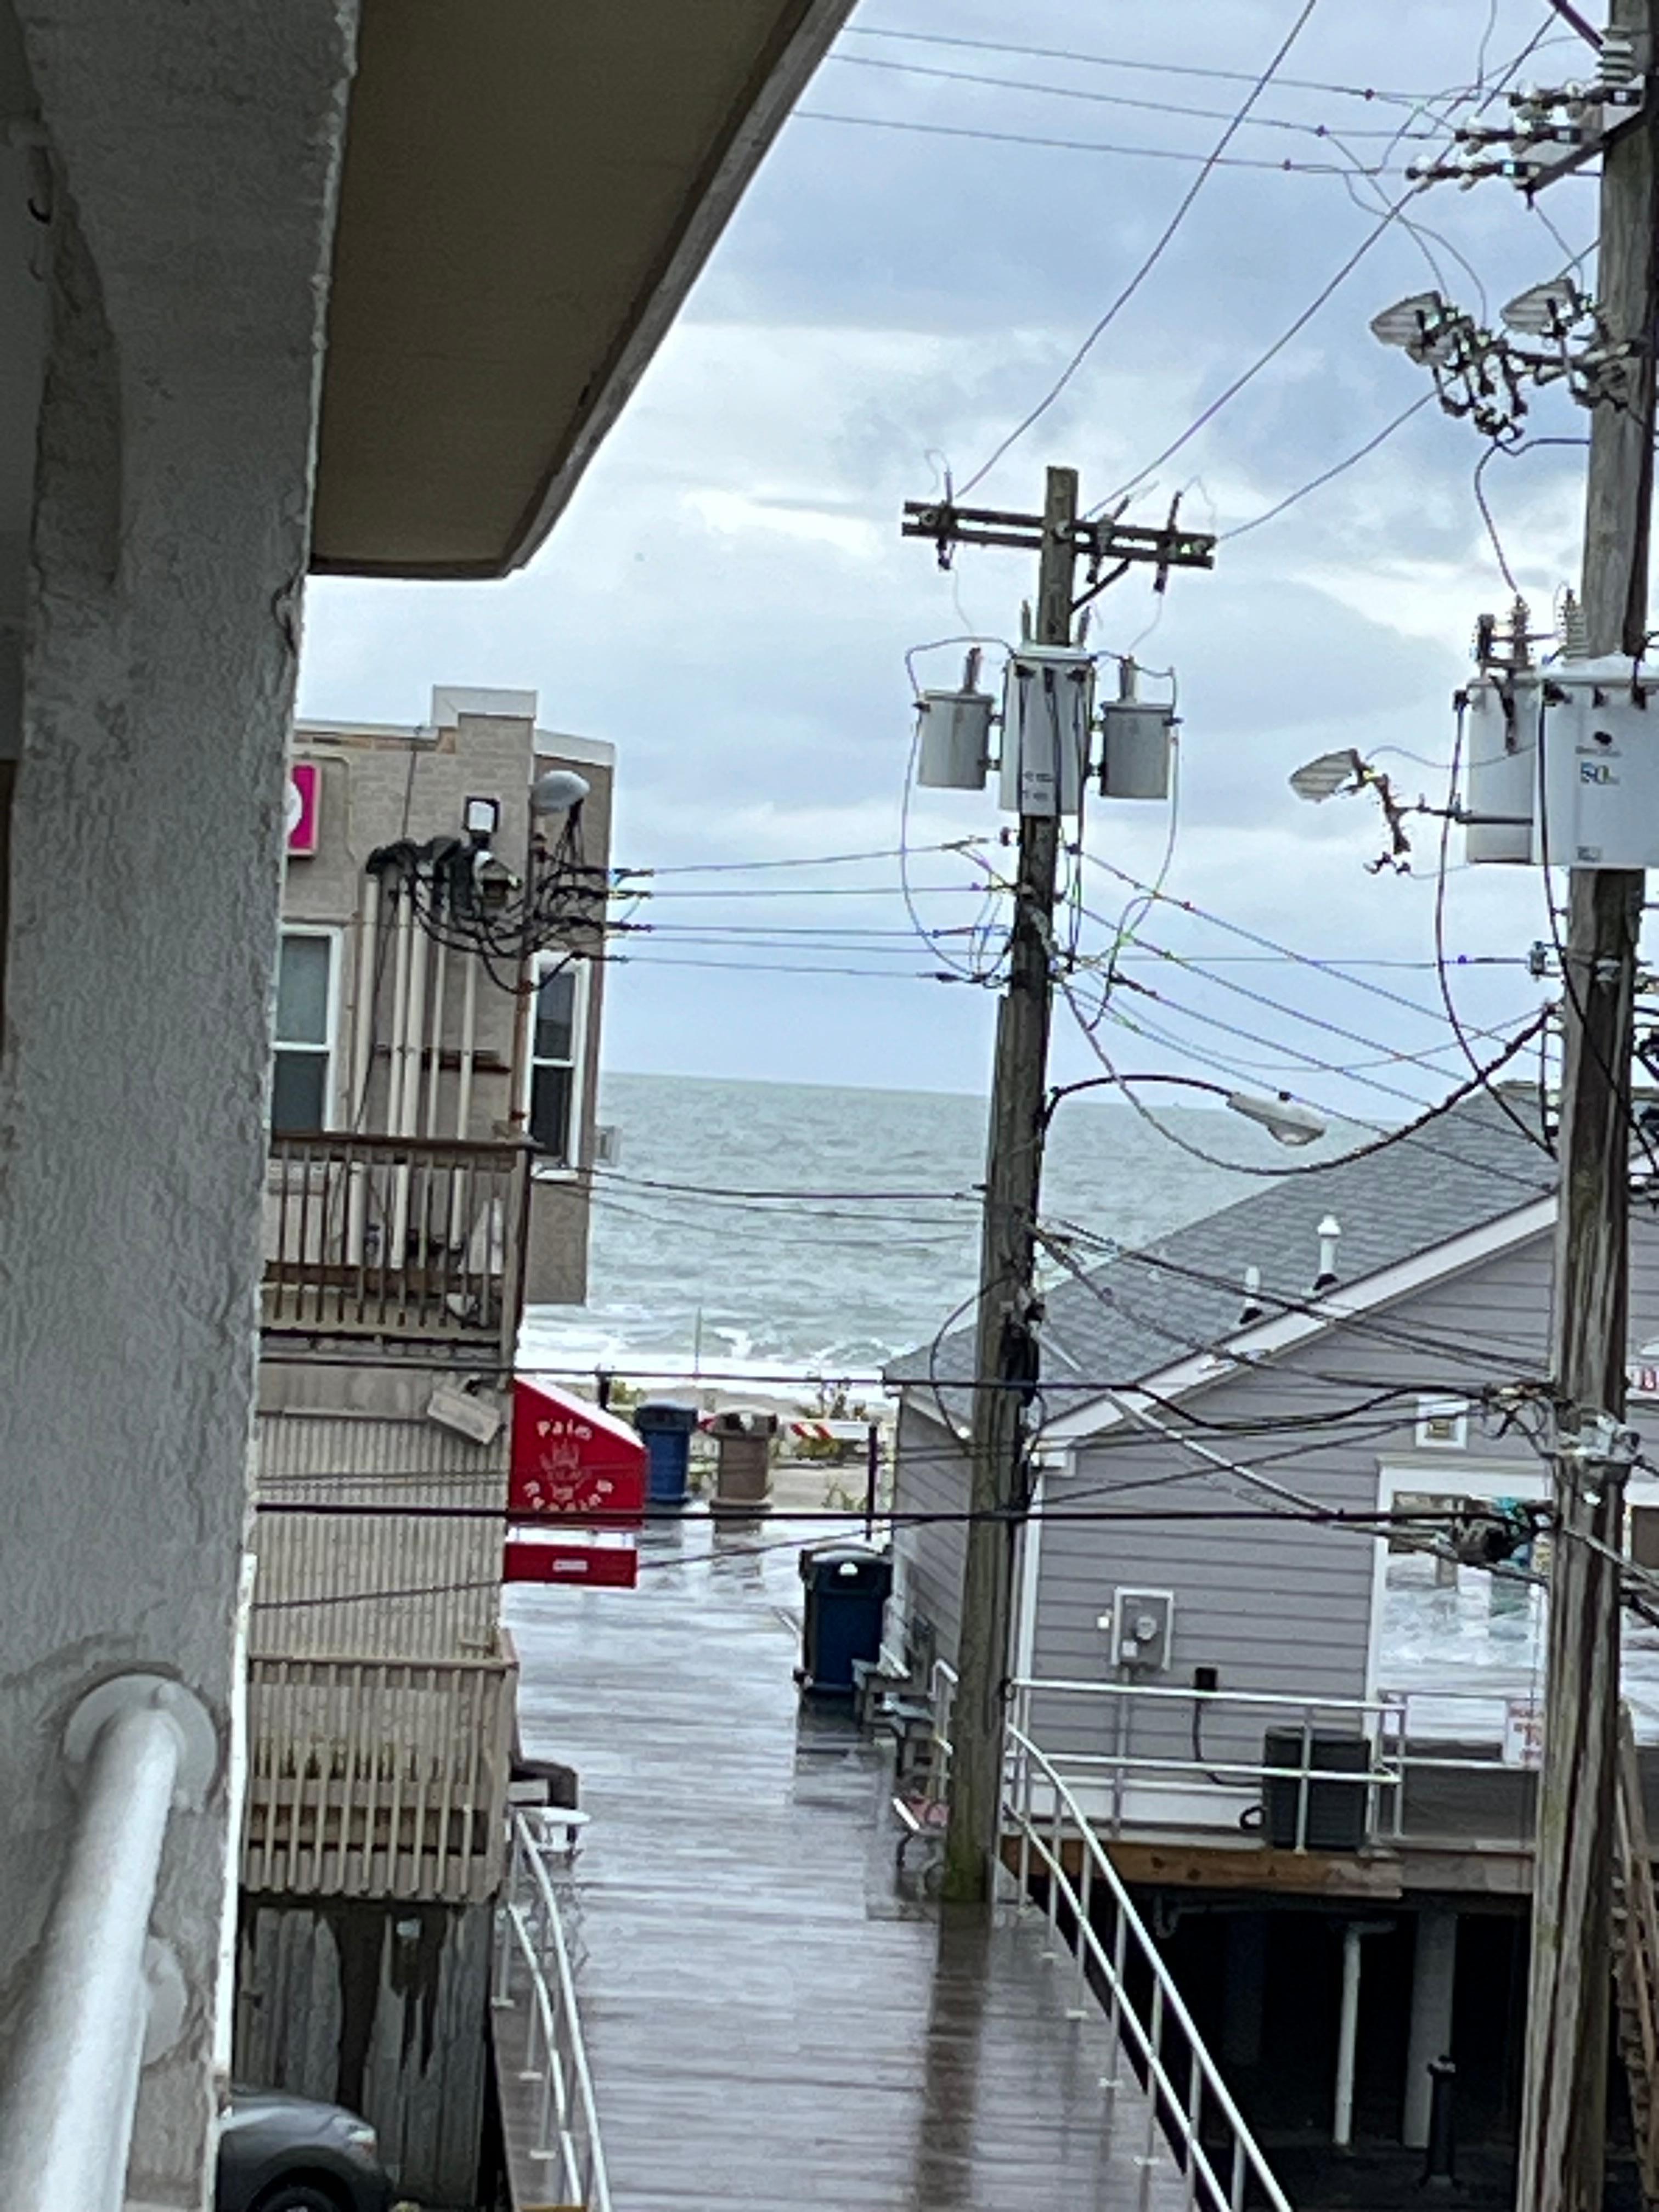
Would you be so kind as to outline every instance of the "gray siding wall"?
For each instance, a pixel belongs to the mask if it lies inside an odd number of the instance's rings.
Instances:
[[[1542,1375],[1547,1360],[1552,1250],[1548,1233],[1324,1336],[1252,1373],[1234,1375],[1185,1401],[1209,1446],[1321,1505],[1356,1512],[1375,1510],[1384,1462],[1425,1491],[1454,1492],[1497,1467],[1535,1478],[1541,1462],[1522,1437],[1485,1435],[1473,1419],[1464,1449],[1418,1448],[1415,1398],[1367,1413],[1352,1411],[1372,1392],[1399,1384],[1426,1395],[1462,1395],[1486,1383]],[[1175,1595],[1175,1630],[1168,1672],[1143,1679],[1185,1688],[1200,1664],[1218,1668],[1222,1690],[1267,1692],[1301,1698],[1362,1698],[1369,1692],[1376,1538],[1288,1521],[1075,1522],[1055,1519],[1042,1526],[1034,1673],[1039,1677],[1107,1680],[1114,1672],[1109,1639],[1097,1626],[1118,1587],[1170,1589]],[[1068,1470],[1048,1477],[1051,1510],[1211,1510],[1272,1504],[1237,1478],[1206,1474],[1191,1455],[1170,1443],[1116,1431],[1077,1452]],[[1051,1699],[1037,1717],[1040,1739],[1062,1751],[1103,1751],[1109,1723],[1098,1701]],[[1632,1271],[1632,1346],[1659,1333],[1659,1237],[1645,1222],[1637,1228]],[[1193,1709],[1183,1701],[1151,1716],[1142,1705],[1124,1751],[1190,1757]],[[1257,1758],[1264,1722],[1222,1709],[1205,1717],[1206,1756]],[[1306,1423],[1342,1414],[1340,1426],[1310,1433]]]
[[[960,1624],[960,1594],[965,1546],[963,1524],[948,1521],[900,1527],[894,1543],[903,1584],[906,1633],[914,1637],[918,1620],[932,1626],[935,1656],[955,1662]],[[897,1422],[894,1507],[902,1514],[959,1513],[969,1489],[967,1458],[945,1425],[933,1401],[905,1394]]]
[[[1186,1689],[1200,1664],[1217,1668],[1222,1690],[1357,1699],[1369,1693],[1376,1538],[1289,1520],[1071,1520],[1066,1514],[1255,1510],[1273,1501],[1238,1478],[1206,1471],[1190,1453],[1161,1438],[1119,1427],[1077,1449],[1067,1467],[1047,1474],[1032,1669],[1037,1678],[1108,1681],[1114,1673],[1111,1641],[1098,1626],[1119,1588],[1171,1591],[1176,1626],[1167,1672],[1139,1679]],[[1230,1374],[1184,1401],[1208,1446],[1323,1507],[1374,1511],[1384,1462],[1423,1491],[1491,1490],[1493,1468],[1537,1477],[1541,1462],[1523,1437],[1486,1435],[1473,1419],[1463,1449],[1417,1446],[1415,1397],[1367,1413],[1355,1411],[1371,1393],[1400,1385],[1427,1395],[1465,1395],[1486,1383],[1542,1376],[1547,1363],[1552,1241],[1547,1233],[1251,1370]],[[1192,1757],[1193,1707],[1183,1698],[1151,1713],[1143,1703],[1127,1741],[1116,1742],[1104,1700],[1049,1698],[1034,1715],[1038,1738],[1060,1752]],[[901,1415],[898,1498],[904,1510],[961,1510],[967,1480],[918,1395]],[[956,1635],[962,1541],[959,1525],[902,1531],[897,1543],[909,1561],[914,1603]],[[1633,1231],[1631,1347],[1659,1337],[1659,1229],[1640,1219]],[[1202,1747],[1206,1759],[1258,1759],[1264,1722],[1221,1709],[1206,1714]],[[1199,1347],[1151,1341],[1142,1371]]]

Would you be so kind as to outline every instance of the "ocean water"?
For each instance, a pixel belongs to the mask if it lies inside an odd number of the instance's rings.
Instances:
[[[784,1379],[866,1376],[889,1357],[925,1341],[971,1297],[978,1263],[978,1183],[983,1174],[988,1107],[975,1096],[614,1074],[604,1081],[600,1117],[620,1131],[619,1163],[599,1179],[593,1213],[589,1301],[585,1307],[532,1309],[524,1347],[527,1363]],[[1044,1215],[1098,1238],[1131,1244],[1159,1234],[1261,1187],[1247,1175],[1198,1162],[1159,1135],[1129,1106],[1085,1097],[1067,1101],[1055,1120],[1046,1164]],[[1160,1110],[1160,1120],[1218,1158],[1268,1164],[1281,1157],[1263,1131],[1224,1111],[1185,1106]],[[790,1195],[750,1200],[718,1194],[759,1191]]]

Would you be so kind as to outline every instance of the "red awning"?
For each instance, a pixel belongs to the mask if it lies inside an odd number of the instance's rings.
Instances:
[[[544,1384],[515,1378],[508,1511],[510,1518],[555,1516],[591,1526],[634,1525],[643,1516],[647,1491],[647,1451],[635,1429],[587,1401]]]

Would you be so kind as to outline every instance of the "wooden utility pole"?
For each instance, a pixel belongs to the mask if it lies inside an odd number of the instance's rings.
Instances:
[[[1007,979],[999,1011],[984,1199],[969,1444],[970,1477],[957,1670],[951,1722],[951,1756],[943,1893],[952,1902],[981,1903],[989,1899],[1000,1827],[1006,1690],[1009,1662],[1014,1553],[1027,1501],[1025,1413],[1037,1378],[1037,1351],[1032,1321],[1036,1221],[1040,1204],[1054,956],[1052,925],[1062,827],[1059,812],[1021,815]],[[1040,573],[1032,646],[1065,648],[1072,640],[1076,561],[1089,562],[1090,598],[1138,562],[1155,564],[1161,590],[1170,568],[1212,566],[1214,537],[1176,529],[1123,525],[1115,517],[1079,521],[1077,471],[1049,467],[1042,517],[943,504],[907,503],[904,534],[933,539],[944,563],[957,544],[983,544],[1036,550]]]
[[[1007,981],[999,1010],[985,1187],[970,1438],[970,1482],[957,1688],[951,1712],[952,1754],[942,1894],[949,1900],[976,1903],[988,1898],[1000,1814],[1004,1713],[1018,1516],[1024,1503],[1024,1396],[1018,1384],[1036,1378],[1030,1318],[1042,1160],[1051,996],[1052,931],[1060,830],[1057,815],[1021,817]],[[1050,467],[1047,473],[1035,642],[1058,647],[1071,643],[1078,476],[1073,470]]]
[[[1540,1785],[1516,2212],[1600,2212],[1603,2198],[1620,1624],[1618,1565],[1623,1525],[1623,1469],[1597,1417],[1623,1417],[1627,1325],[1628,1176],[1634,976],[1645,878],[1640,871],[1573,870],[1564,979],[1565,1054],[1553,1297],[1553,1376],[1562,1402],[1562,1446],[1554,1465],[1557,1531],[1553,1548],[1543,1763]],[[1614,337],[1638,342],[1623,402],[1592,410],[1582,593],[1589,654],[1639,657],[1645,652],[1655,414],[1654,342],[1659,322],[1655,254],[1659,252],[1659,116],[1650,77],[1642,112],[1603,155],[1596,301]],[[1613,0],[1609,27],[1635,34],[1638,69],[1652,72],[1656,0]]]

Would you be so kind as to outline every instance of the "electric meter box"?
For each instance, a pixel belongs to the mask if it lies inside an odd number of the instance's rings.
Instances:
[[[990,733],[994,702],[990,695],[968,690],[922,691],[918,701],[918,739],[916,781],[919,787],[934,789],[983,790],[990,761]]]
[[[1540,732],[1539,805],[1533,857],[1540,863],[1593,869],[1642,869],[1659,865],[1659,687],[1626,657],[1554,665],[1545,675]]]
[[[1102,743],[1100,790],[1103,798],[1134,800],[1165,800],[1169,796],[1176,717],[1168,704],[1124,700],[1106,703],[1101,714]]]
[[[1533,859],[1536,799],[1540,678],[1522,672],[1503,685],[1486,676],[1469,685],[1464,735],[1465,855],[1470,864],[1529,864]]]
[[[1172,1591],[1119,1587],[1114,1592],[1112,1622],[1113,1657],[1121,1667],[1148,1673],[1168,1671],[1171,1658],[1175,1600]]]
[[[1000,804],[1005,811],[1034,817],[1077,814],[1089,765],[1093,714],[1094,668],[1090,653],[1079,648],[1025,645],[1010,655],[1006,666],[1001,753]]]

